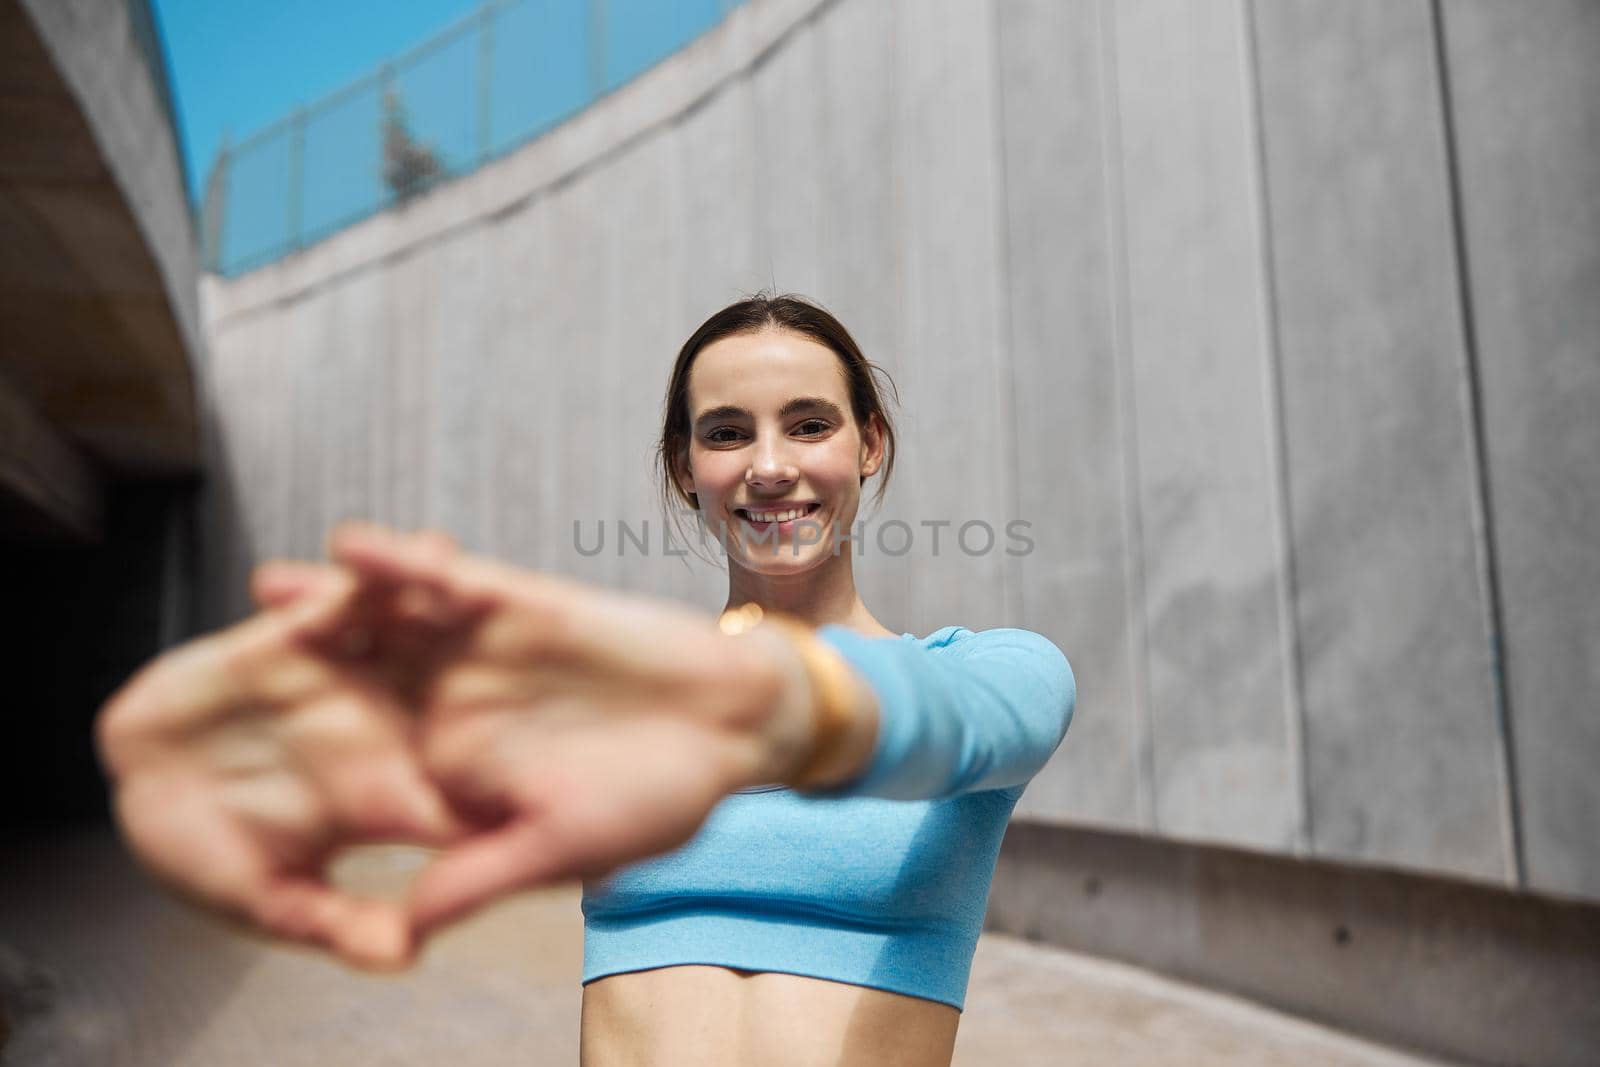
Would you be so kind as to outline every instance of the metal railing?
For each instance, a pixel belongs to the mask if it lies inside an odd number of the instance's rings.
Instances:
[[[203,253],[208,270],[231,276],[259,267],[429,189],[439,181],[464,174],[540,135],[702,35],[744,0],[487,0],[477,11],[362,78],[233,145],[222,147],[207,178],[201,213]]]

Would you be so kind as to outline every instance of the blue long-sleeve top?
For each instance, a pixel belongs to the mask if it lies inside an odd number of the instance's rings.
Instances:
[[[778,786],[742,791],[723,798],[692,840],[672,852],[632,864],[584,887],[585,944],[583,982],[626,971],[693,963],[803,975],[878,988],[962,1007],[1004,828],[1026,784],[1046,763],[1068,730],[1077,690],[1067,657],[1043,635],[1012,627],[978,632],[950,625],[924,637],[870,638],[834,624],[817,632],[865,678],[876,694],[880,718],[876,746],[866,769],[852,781],[825,791],[799,792]]]

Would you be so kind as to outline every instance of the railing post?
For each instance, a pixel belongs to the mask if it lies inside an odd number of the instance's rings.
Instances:
[[[379,205],[384,206],[392,203],[396,198],[388,176],[388,137],[389,107],[392,96],[394,79],[392,62],[386,61],[380,66],[378,76],[378,90],[379,110],[378,114],[379,148],[377,163],[378,185],[380,190]]]
[[[301,212],[302,208],[302,190],[304,175],[304,135],[306,119],[305,107],[297,107],[291,119],[289,131],[289,200],[288,209],[289,243],[291,248],[298,250],[302,244]]]
[[[231,147],[229,135],[225,131],[222,141],[207,177],[201,211],[202,268],[220,275],[227,201],[227,189],[231,168]]]
[[[496,0],[486,0],[482,9],[479,33],[478,108],[478,160],[480,164],[488,160],[491,151],[493,32]]]

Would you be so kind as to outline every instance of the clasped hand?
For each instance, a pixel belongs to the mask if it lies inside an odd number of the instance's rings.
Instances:
[[[184,895],[272,936],[326,948],[355,967],[403,967],[429,932],[510,890],[591,877],[687,842],[723,795],[738,787],[778,779],[797,746],[791,709],[810,697],[796,691],[796,661],[780,639],[729,638],[707,617],[667,602],[623,595],[462,553],[441,535],[399,535],[377,527],[346,525],[329,542],[334,564],[265,564],[252,577],[260,614],[180,647],[146,665],[109,700],[97,720],[97,744],[113,786],[115,815],[124,837],[143,863]],[[402,901],[362,898],[328,883],[324,868],[346,845],[402,840],[440,849]]]

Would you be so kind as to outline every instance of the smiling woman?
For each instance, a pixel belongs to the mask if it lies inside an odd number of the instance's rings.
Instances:
[[[759,295],[713,314],[681,348],[671,376],[658,455],[663,491],[724,531],[730,588],[724,617],[749,605],[803,619],[867,684],[877,729],[828,788],[739,791],[722,802],[687,846],[586,884],[583,1037],[586,1063],[627,1062],[949,1064],[999,841],[1022,788],[1056,748],[1072,715],[1076,688],[1065,658],[1048,640],[1026,631],[944,628],[922,639],[890,630],[873,616],[855,588],[852,552],[837,549],[853,527],[866,480],[881,472],[880,499],[893,466],[894,432],[871,365],[842,324],[824,310],[798,297]]]
[[[948,1066],[1001,839],[1021,792],[1061,743],[1075,706],[1075,677],[1062,651],[1037,632],[946,625],[923,637],[887,628],[866,606],[854,585],[854,554],[825,548],[825,534],[852,528],[868,478],[890,473],[895,439],[871,366],[833,316],[797,297],[761,295],[716,313],[685,344],[672,371],[658,456],[666,494],[728,526],[728,598],[722,617],[468,555],[440,534],[401,535],[361,525],[334,532],[334,565],[267,564],[254,575],[260,615],[160,657],[112,697],[98,723],[122,832],[143,862],[193,899],[281,938],[320,946],[361,967],[405,966],[429,933],[511,891],[571,879],[584,879],[582,1061],[591,1067],[628,1063]],[[351,842],[400,839],[441,848],[403,902],[365,900],[327,884],[326,861]]]

